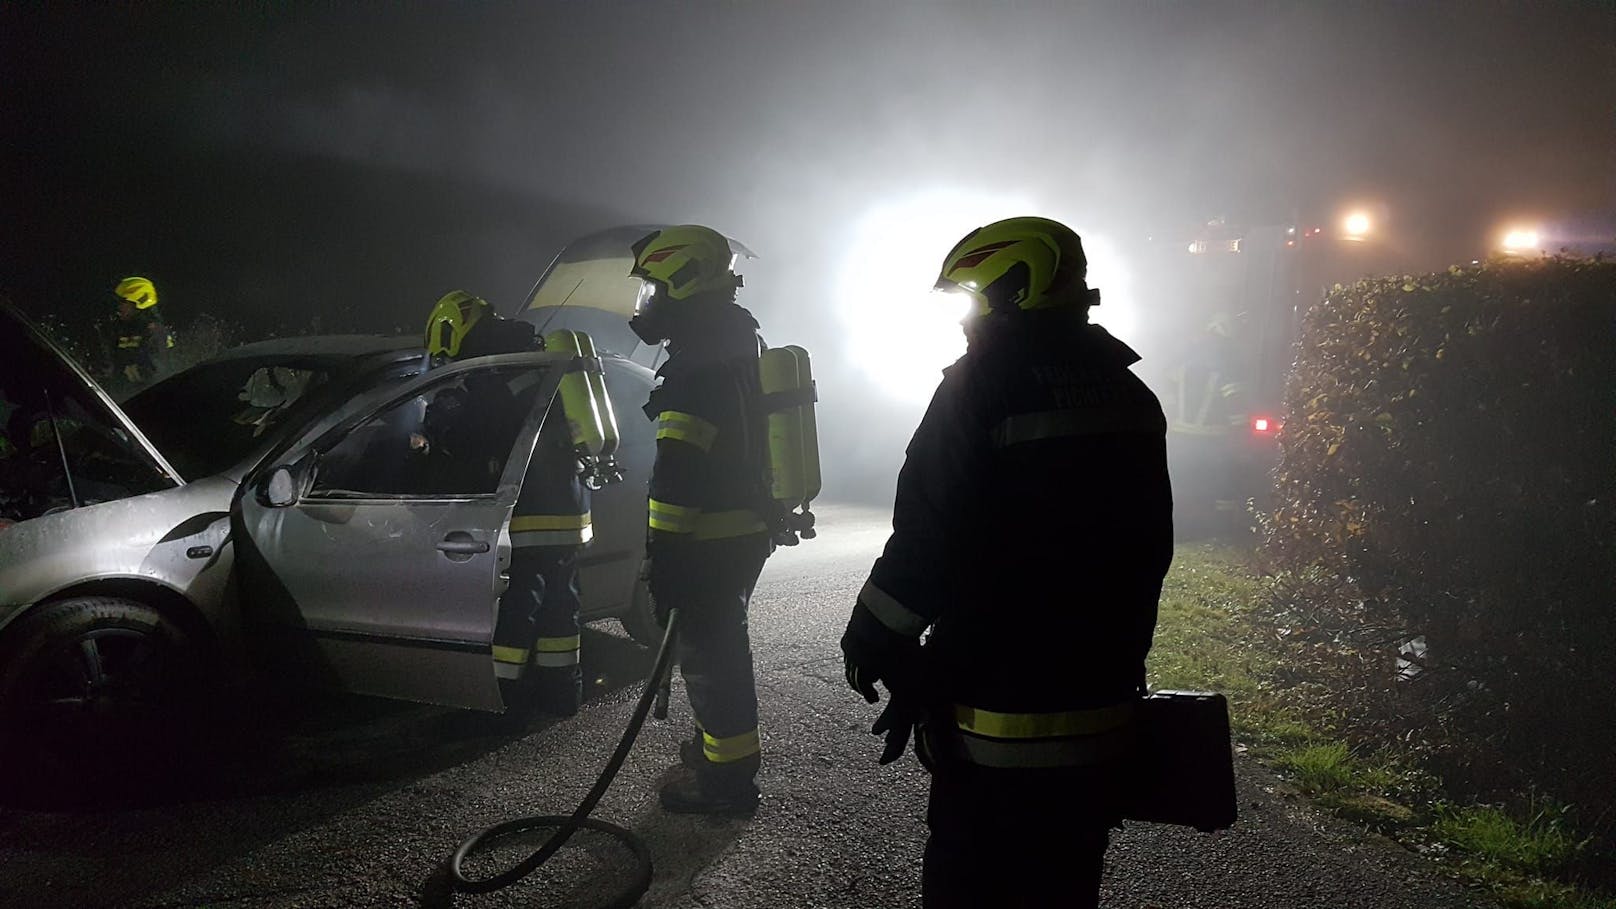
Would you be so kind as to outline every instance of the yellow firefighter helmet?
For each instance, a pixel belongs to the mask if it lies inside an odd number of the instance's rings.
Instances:
[[[655,286],[658,294],[676,301],[711,292],[732,290],[740,285],[733,269],[735,256],[726,237],[710,228],[697,225],[681,225],[654,231],[631,247],[636,260],[629,274]]]
[[[424,333],[424,345],[433,361],[442,358],[454,359],[458,355],[466,337],[475,325],[491,311],[490,303],[461,289],[446,294],[438,300],[431,311]]]
[[[1097,305],[1099,293],[1085,283],[1087,262],[1079,236],[1067,226],[1053,220],[1036,217],[1017,217],[989,224],[966,235],[946,256],[935,288],[939,290],[962,292],[975,300],[977,314],[1047,309],[1075,304]]]
[[[117,296],[134,304],[137,309],[148,309],[158,304],[158,296],[154,284],[150,279],[139,276],[131,276],[123,279],[116,285],[115,292]]]

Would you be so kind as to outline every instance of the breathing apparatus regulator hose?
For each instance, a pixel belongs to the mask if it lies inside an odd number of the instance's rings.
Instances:
[[[639,836],[624,827],[588,817],[610,786],[634,744],[668,671],[679,615],[678,608],[669,611],[664,637],[654,663],[654,667],[618,745],[591,789],[571,815],[539,815],[508,820],[480,831],[459,845],[448,864],[451,884],[455,890],[470,893],[487,893],[507,887],[530,874],[547,861],[580,829],[596,830],[617,838],[634,854],[635,875],[617,899],[607,905],[613,909],[632,907],[650,887],[653,871],[649,848]],[[541,847],[513,867],[489,878],[474,880],[465,876],[461,866],[467,857],[480,846],[499,838],[546,827],[559,828]]]

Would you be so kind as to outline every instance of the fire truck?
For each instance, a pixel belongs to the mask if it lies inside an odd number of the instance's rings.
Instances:
[[[1335,283],[1391,267],[1375,239],[1373,221],[1368,213],[1350,213],[1334,225],[1297,221],[1275,224],[1243,225],[1217,218],[1189,230],[1150,237],[1136,260],[1136,295],[1149,311],[1162,314],[1158,330],[1142,338],[1151,350],[1143,374],[1160,395],[1169,423],[1168,448],[1174,483],[1177,522],[1186,537],[1249,529],[1251,507],[1261,507],[1271,486],[1269,474],[1277,459],[1284,388],[1302,316]]]

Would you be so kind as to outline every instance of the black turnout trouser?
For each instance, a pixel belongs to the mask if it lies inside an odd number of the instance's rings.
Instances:
[[[927,820],[930,833],[925,849],[922,879],[923,905],[928,909],[1083,909],[1097,906],[1104,854],[1116,817],[1095,804],[1099,790],[1092,776],[1065,770],[1008,770],[956,765],[933,770]]]
[[[560,702],[581,698],[582,680],[579,657],[580,597],[577,576],[577,546],[530,546],[513,548],[507,590],[501,598],[494,637],[496,665],[507,665],[502,677],[513,678],[532,674],[534,691]]]
[[[653,555],[654,594],[660,609],[680,609],[680,622],[677,634],[677,656],[703,744],[702,774],[714,780],[751,779],[759,767],[758,706],[747,622],[749,600],[771,547],[768,536],[760,533],[731,539],[681,544],[671,552]],[[678,559],[678,565],[657,565],[663,558]]]

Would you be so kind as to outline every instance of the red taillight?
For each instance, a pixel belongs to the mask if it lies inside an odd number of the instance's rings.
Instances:
[[[1274,424],[1268,417],[1257,417],[1252,420],[1252,429],[1254,433],[1264,434],[1272,432],[1275,428]]]

